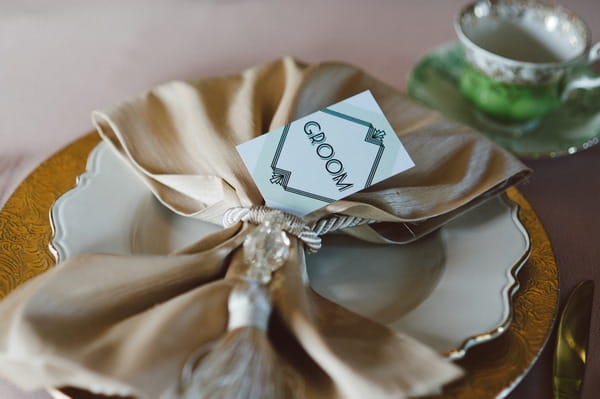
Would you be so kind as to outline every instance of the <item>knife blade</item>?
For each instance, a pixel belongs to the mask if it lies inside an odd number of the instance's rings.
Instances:
[[[587,361],[587,349],[589,336],[594,287],[594,283],[591,279],[578,283],[569,296],[561,315],[558,328],[553,367],[553,386],[555,399],[575,399],[579,397]]]

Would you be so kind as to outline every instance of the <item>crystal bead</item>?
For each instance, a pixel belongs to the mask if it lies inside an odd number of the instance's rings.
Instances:
[[[243,244],[244,252],[244,260],[249,267],[248,276],[255,278],[263,284],[267,284],[271,279],[271,273],[278,269],[284,264],[288,257],[289,253],[290,241],[286,233],[281,229],[284,222],[283,215],[278,212],[272,212],[265,217],[265,220],[246,237]]]

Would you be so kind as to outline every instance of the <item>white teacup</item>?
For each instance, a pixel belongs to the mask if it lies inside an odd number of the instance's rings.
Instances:
[[[466,64],[461,77],[460,88],[463,95],[473,103],[477,109],[497,120],[515,122],[524,122],[534,120],[554,110],[576,89],[590,89],[600,86],[600,76],[582,76],[571,78],[568,73],[575,66],[592,63],[600,59],[600,42],[591,47],[591,34],[586,24],[572,12],[561,6],[529,0],[481,0],[466,6],[460,13],[455,22],[455,29],[465,51]]]

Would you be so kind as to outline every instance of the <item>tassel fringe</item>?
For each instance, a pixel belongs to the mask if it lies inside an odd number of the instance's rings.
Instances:
[[[264,332],[254,327],[242,327],[230,332],[207,355],[198,354],[189,360],[183,371],[177,398],[184,399],[277,399],[290,397],[290,390],[286,388],[286,378],[278,364],[277,354],[273,350]]]
[[[276,399],[296,397],[299,386],[299,381],[289,368],[285,367],[272,347],[266,334],[271,308],[265,288],[252,279],[247,279],[232,291],[229,298],[229,322],[228,331],[223,338],[215,343],[204,346],[191,355],[183,369],[178,384],[169,392],[162,396],[162,399]]]

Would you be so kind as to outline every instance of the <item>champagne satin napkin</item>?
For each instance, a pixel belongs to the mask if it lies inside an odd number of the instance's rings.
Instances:
[[[70,259],[23,285],[0,303],[0,374],[26,389],[45,387],[76,386],[96,393],[152,398],[186,397],[185,385],[191,375],[220,386],[203,395],[213,398],[238,383],[236,398],[273,397],[322,398],[399,398],[427,393],[460,376],[461,370],[421,343],[353,313],[319,296],[309,286],[303,242],[290,233],[289,254],[264,288],[249,286],[242,245],[247,236],[258,230],[255,224],[241,221],[168,256],[121,256],[94,253]],[[164,84],[142,95],[93,114],[100,135],[117,150],[164,205],[180,214],[219,224],[228,208],[259,206],[264,202],[234,146],[369,88],[417,166],[412,169],[307,215],[306,225],[341,214],[378,221],[345,229],[344,233],[375,243],[394,245],[415,240],[488,197],[523,179],[529,172],[518,160],[479,134],[411,101],[403,94],[351,66],[337,63],[306,65],[286,57],[234,76]],[[260,378],[280,381],[271,388],[257,387]],[[225,362],[218,355],[225,348],[238,360]],[[255,366],[269,356],[271,368]],[[254,345],[253,357],[245,356],[246,345]],[[263,304],[273,311],[260,314]],[[233,308],[244,308],[241,318]]]

